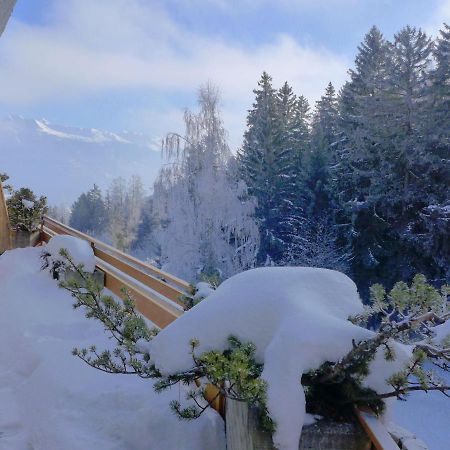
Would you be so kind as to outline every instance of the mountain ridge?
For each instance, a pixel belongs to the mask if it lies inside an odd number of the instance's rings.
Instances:
[[[120,176],[126,179],[135,174],[141,176],[147,190],[151,187],[161,164],[161,156],[153,139],[144,133],[120,132],[113,132],[90,128],[81,128],[51,123],[45,119],[31,119],[13,115],[0,119],[0,172],[6,172],[11,178],[11,183],[14,187],[29,186],[39,195],[47,195],[50,204],[69,206],[77,198],[80,193],[90,188],[95,182],[103,191],[107,188],[112,179]]]

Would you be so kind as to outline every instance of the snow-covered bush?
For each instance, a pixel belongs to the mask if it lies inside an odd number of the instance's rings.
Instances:
[[[30,232],[37,230],[39,226],[42,215],[45,214],[47,207],[47,202],[46,197],[41,196],[38,199],[30,188],[20,188],[20,189],[13,191],[7,200],[7,204],[10,223],[13,229]]]
[[[99,352],[96,348],[74,350],[74,354],[93,367],[111,373],[131,373],[146,378],[158,378],[155,389],[165,389],[180,383],[190,386],[186,402],[172,402],[172,408],[182,418],[197,418],[214,402],[215,398],[203,399],[207,384],[215,385],[216,394],[244,401],[259,407],[266,427],[272,427],[275,447],[285,450],[297,449],[306,411],[340,419],[347,417],[354,405],[369,406],[381,414],[387,398],[403,396],[414,390],[433,390],[448,391],[450,386],[445,386],[423,369],[424,360],[429,360],[441,367],[449,369],[450,349],[437,342],[437,336],[445,334],[441,328],[450,317],[447,299],[448,287],[439,292],[428,284],[423,277],[417,276],[410,287],[399,282],[388,295],[378,285],[373,288],[374,304],[370,311],[362,305],[354,283],[342,273],[326,269],[268,267],[243,272],[225,281],[203,301],[161,331],[151,330],[134,308],[132,300],[125,292],[123,304],[104,294],[69,257],[68,264],[86,280],[82,287],[76,280],[61,283],[76,299],[75,307],[85,307],[87,316],[101,321],[117,343],[116,350]],[[382,315],[380,327],[376,332],[360,326],[372,314]]]
[[[69,267],[68,260],[69,255],[72,263],[76,266],[81,267],[84,272],[93,273],[95,269],[95,258],[93,250],[88,242],[72,236],[64,235],[57,235],[52,237],[45,247],[41,255],[42,265],[42,269],[48,269],[54,279],[59,279],[61,274]]]

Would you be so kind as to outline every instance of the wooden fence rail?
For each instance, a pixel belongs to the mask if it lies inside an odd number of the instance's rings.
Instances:
[[[49,217],[44,216],[41,227],[40,242],[48,242],[53,235],[70,235],[84,240],[90,243],[96,258],[96,268],[104,273],[105,287],[118,296],[122,296],[121,288],[126,288],[134,299],[137,310],[156,325],[161,328],[166,326],[182,314],[184,310],[181,298],[189,294],[191,289],[188,283],[149,264],[143,262],[102,242],[61,223]]]

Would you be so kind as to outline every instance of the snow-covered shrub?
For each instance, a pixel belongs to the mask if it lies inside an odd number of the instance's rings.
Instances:
[[[95,269],[95,258],[93,250],[88,242],[72,236],[64,235],[56,235],[50,239],[41,254],[42,265],[42,269],[48,269],[54,279],[59,279],[61,274],[68,268],[68,256],[75,266],[82,267],[84,272],[93,273]]]
[[[121,304],[103,293],[69,257],[67,263],[87,281],[82,286],[75,280],[61,283],[76,299],[75,307],[85,307],[87,316],[101,321],[117,343],[115,351],[99,351],[95,348],[74,350],[74,354],[93,367],[111,373],[131,373],[146,378],[158,378],[155,389],[164,389],[180,383],[191,386],[185,403],[173,402],[171,406],[181,418],[197,418],[213,403],[215,399],[203,400],[207,385],[212,384],[216,387],[216,394],[244,401],[259,407],[266,426],[272,427],[275,447],[285,450],[296,450],[306,412],[319,413],[336,418],[346,418],[354,405],[365,405],[381,413],[388,397],[401,397],[415,390],[450,390],[422,368],[425,360],[449,370],[450,349],[438,343],[433,329],[442,327],[450,317],[447,299],[448,288],[444,287],[442,293],[428,285],[423,277],[417,276],[410,287],[399,282],[387,296],[379,285],[373,288],[374,306],[369,310],[362,305],[354,283],[342,273],[326,269],[268,267],[243,272],[225,281],[203,301],[161,331],[150,330],[135,309],[131,298],[125,293]],[[381,327],[376,332],[360,326],[369,314],[382,314]]]
[[[47,208],[46,204],[47,202],[46,197],[41,196],[38,199],[30,188],[20,188],[20,189],[13,191],[11,195],[7,200],[7,204],[10,223],[13,229],[30,232],[38,230],[41,218],[45,213]]]
[[[203,276],[202,278],[211,280],[210,282],[206,281],[202,281],[195,284],[190,284],[190,290],[188,294],[184,296],[180,299],[184,306],[184,310],[189,310],[201,301],[203,300],[215,290],[220,282],[215,278],[208,278]]]

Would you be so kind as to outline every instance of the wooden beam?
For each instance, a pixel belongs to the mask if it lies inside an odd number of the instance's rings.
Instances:
[[[169,283],[178,289],[179,292],[188,293],[192,287],[187,282],[138,259],[131,256],[113,247],[61,223],[47,216],[44,216],[43,221],[44,226],[56,232],[56,234],[66,234],[78,237],[91,243],[96,249],[103,250],[104,252],[114,256],[119,260],[125,261],[130,265],[138,268],[143,271],[148,271],[163,282]]]
[[[0,179],[0,253],[4,252],[3,251],[11,249],[11,233],[9,220],[7,207],[2,184]]]
[[[389,433],[384,425],[372,411],[355,408],[356,415],[363,428],[371,440],[376,450],[399,450],[399,447]]]
[[[118,266],[102,259],[103,252],[96,259],[96,268],[104,273],[105,277],[105,287],[113,293],[121,298],[123,297],[122,288],[126,288],[129,292],[135,303],[136,309],[145,317],[159,327],[162,328],[166,326],[183,314],[183,310],[179,304],[168,299],[159,291],[148,286],[149,283],[143,283],[138,279],[133,277],[122,270],[123,266],[123,262]],[[47,242],[57,233],[45,226],[41,229],[41,238],[43,242]],[[149,276],[144,273],[139,276]],[[113,259],[112,263],[117,263]]]
[[[118,296],[123,297],[122,288],[125,287],[134,301],[137,310],[148,319],[162,329],[183,314],[183,310],[176,307],[176,305],[160,297],[156,292],[154,293],[130,279],[126,279],[121,275],[119,271],[98,260],[96,267],[105,274],[105,287]]]

